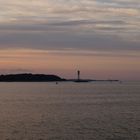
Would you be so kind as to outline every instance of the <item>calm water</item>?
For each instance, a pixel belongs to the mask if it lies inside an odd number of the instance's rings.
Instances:
[[[130,83],[126,82],[122,83],[96,83],[60,83],[57,85],[54,83],[0,83],[0,140],[140,140],[140,83]]]

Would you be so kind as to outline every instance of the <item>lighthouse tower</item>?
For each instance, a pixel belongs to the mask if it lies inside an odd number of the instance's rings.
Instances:
[[[78,79],[77,79],[79,82],[80,78],[80,70],[77,71]]]

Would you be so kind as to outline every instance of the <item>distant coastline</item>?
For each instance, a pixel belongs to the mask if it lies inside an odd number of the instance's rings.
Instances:
[[[0,75],[0,82],[44,82],[59,81],[65,81],[67,80],[63,79],[60,77],[56,75],[52,75],[40,74],[23,73],[24,74],[14,74]]]
[[[56,75],[39,74],[26,73],[22,73],[24,74],[14,74],[0,75],[0,82],[64,82],[62,81],[71,82],[69,81],[74,82],[79,82],[77,83],[86,82],[119,82],[119,80],[99,80],[83,79],[65,79],[60,77]]]

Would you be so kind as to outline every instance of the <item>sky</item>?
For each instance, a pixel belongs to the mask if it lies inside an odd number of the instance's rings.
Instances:
[[[0,74],[15,73],[35,73],[56,74],[65,78],[76,78],[76,70],[81,70],[81,78],[104,79],[136,80],[140,80],[140,0],[29,0],[20,1],[18,0],[0,0]]]

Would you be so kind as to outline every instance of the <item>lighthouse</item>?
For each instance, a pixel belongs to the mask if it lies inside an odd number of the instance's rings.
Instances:
[[[85,82],[89,82],[89,80],[84,80],[80,78],[80,70],[78,70],[77,73],[77,80],[74,80],[74,82],[79,82],[77,83]]]
[[[78,79],[76,80],[80,81],[80,70],[77,71]]]

